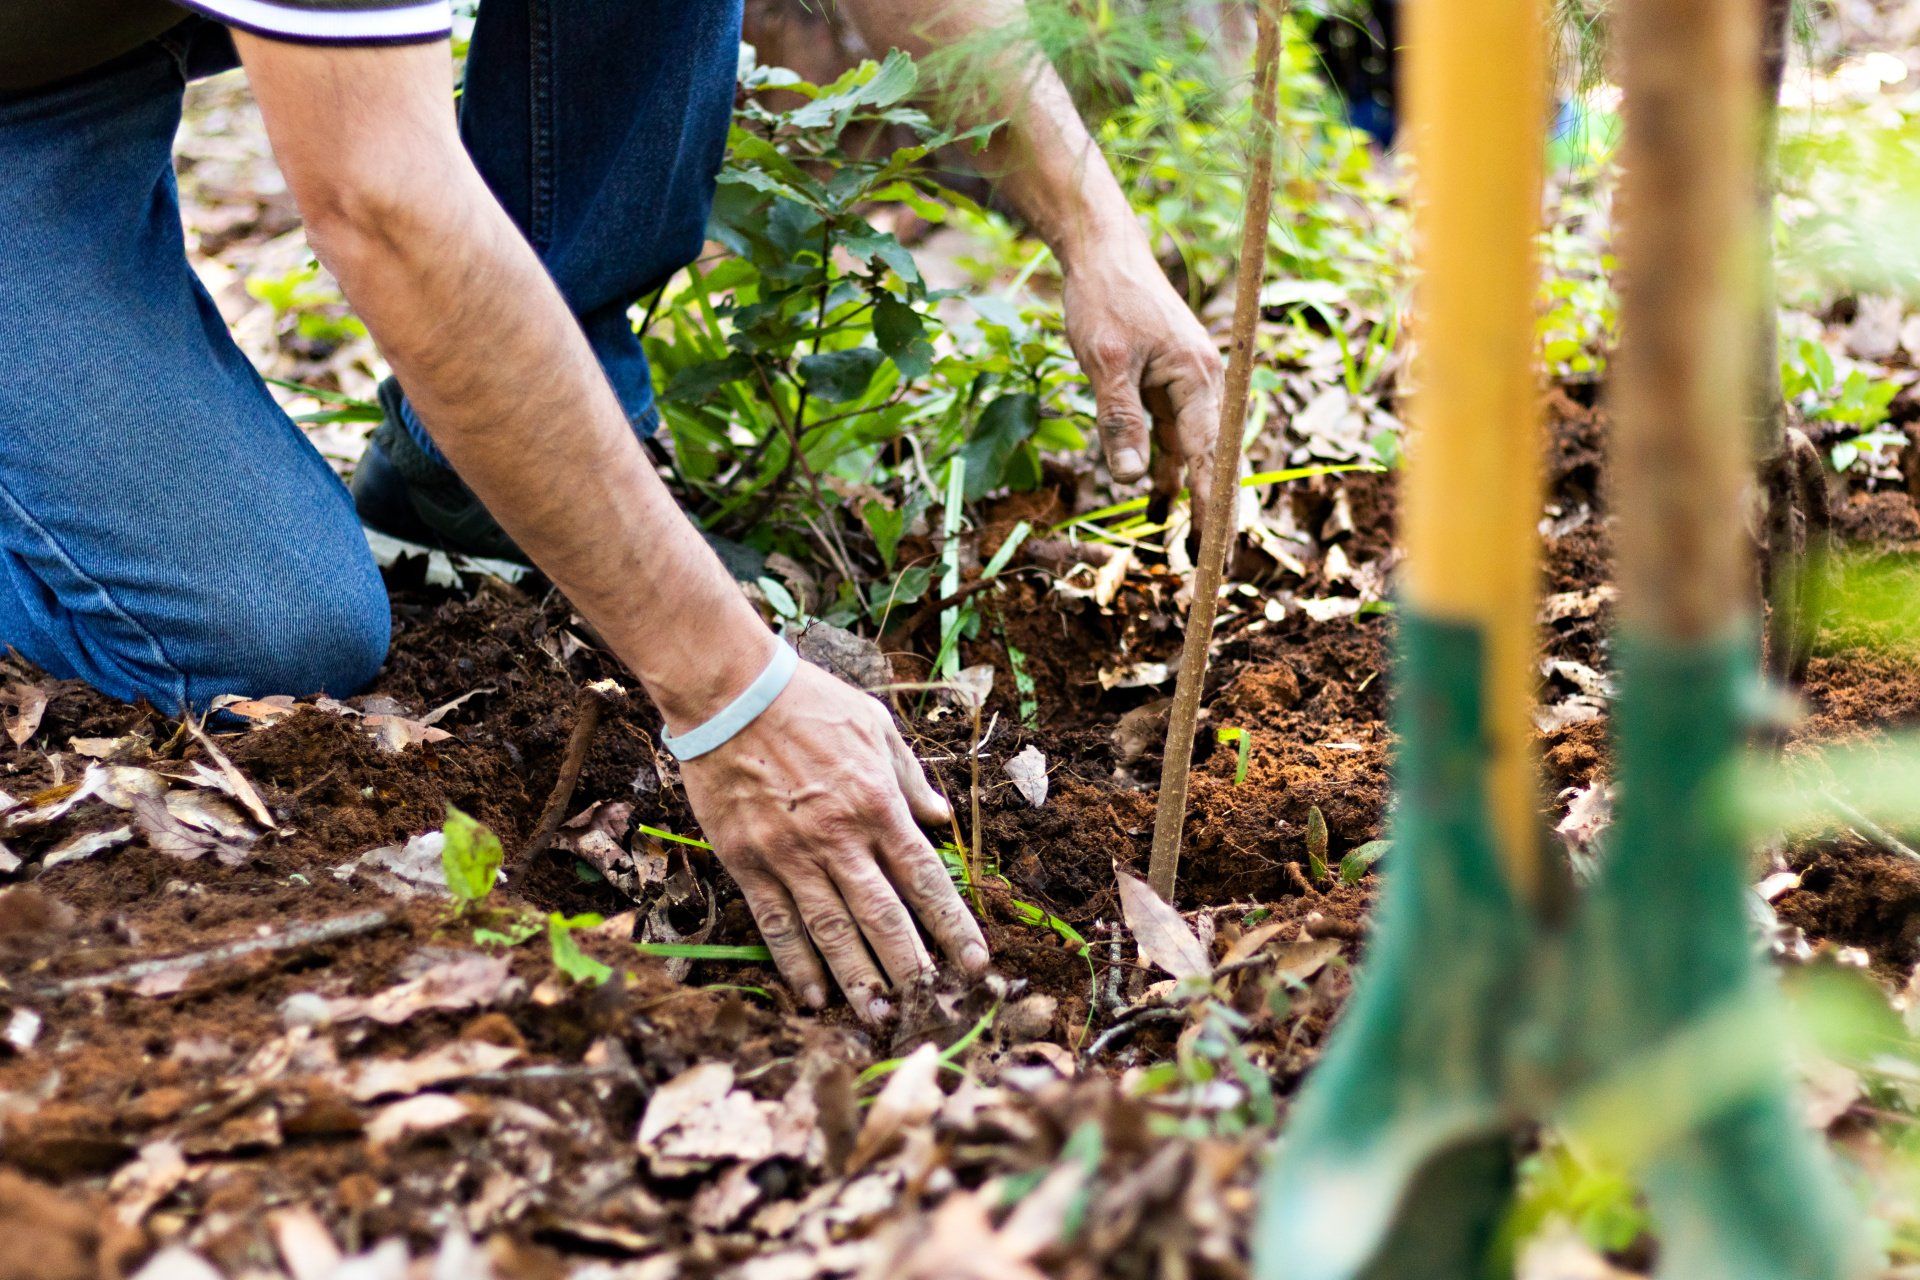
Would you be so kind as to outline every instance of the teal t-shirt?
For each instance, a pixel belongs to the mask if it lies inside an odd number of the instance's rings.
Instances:
[[[17,92],[72,76],[124,54],[197,12],[232,27],[268,37],[311,43],[352,44],[395,44],[445,39],[451,28],[450,0],[25,0],[0,0],[0,92]]]

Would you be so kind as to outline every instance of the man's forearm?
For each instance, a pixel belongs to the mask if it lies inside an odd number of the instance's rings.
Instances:
[[[997,189],[1069,269],[1100,251],[1145,246],[1145,237],[1111,171],[1083,123],[1063,82],[1041,53],[1025,41],[1007,41],[998,34],[1025,21],[1025,0],[839,0],[842,9],[875,53],[898,47],[918,58],[935,49],[962,46],[978,38],[982,62],[969,62],[962,84],[955,85],[953,104],[966,124],[1005,119],[1006,128],[995,133],[979,163]]]
[[[358,58],[391,58],[398,66],[371,82],[393,102],[365,102],[365,76],[338,103],[325,100],[332,82],[323,53],[246,38],[242,42],[282,165],[307,218],[309,235],[395,371],[414,406],[464,480],[641,680],[676,731],[700,722],[748,685],[772,653],[773,638],[676,504],[646,457],[568,307],[536,257],[468,162],[454,135],[444,51],[356,50]],[[384,113],[418,120],[404,153],[308,155],[330,132],[292,128],[316,113]]]
[[[753,679],[771,651],[771,640],[743,596],[677,506],[637,442],[625,415],[564,302],[508,219],[484,190],[433,214],[447,225],[416,228],[417,236],[389,238],[369,253],[334,255],[333,264],[416,409],[462,477],[520,545],[613,646],[678,730],[699,722]]]

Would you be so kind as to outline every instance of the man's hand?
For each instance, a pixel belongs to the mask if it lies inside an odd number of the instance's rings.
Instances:
[[[913,920],[916,914],[944,953],[970,975],[980,973],[989,961],[985,939],[920,825],[948,822],[950,807],[932,787],[881,703],[802,661],[787,689],[766,711],[726,745],[682,765],[682,778],[697,820],[740,887],[785,980],[810,1006],[821,1007],[828,997],[827,970],[863,1018],[876,1022],[890,1011],[884,993],[930,975],[933,965]]]
[[[1064,295],[1066,330],[1073,353],[1091,382],[1096,399],[1098,427],[1114,480],[1131,483],[1147,473],[1150,440],[1159,450],[1153,469],[1156,489],[1171,493],[1184,467],[1196,512],[1204,510],[1210,493],[1212,451],[1219,429],[1224,369],[1216,344],[1176,293],[1136,232],[1137,246],[1090,262],[1066,264]]]
[[[1025,0],[841,0],[841,7],[874,52],[897,46],[918,58],[937,48],[980,50],[956,81],[962,86],[951,103],[963,124],[1002,121],[976,163],[1054,252],[1065,272],[1065,309],[1069,341],[1096,394],[1098,423],[1114,479],[1127,483],[1147,474],[1151,444],[1160,448],[1152,469],[1156,488],[1170,493],[1185,469],[1197,511],[1204,508],[1211,483],[1209,463],[1224,389],[1218,349],[1163,275],[1124,194],[1081,119],[1065,86],[1036,46],[1003,37],[1028,25]]]

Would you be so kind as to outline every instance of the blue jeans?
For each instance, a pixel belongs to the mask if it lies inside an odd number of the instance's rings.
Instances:
[[[147,46],[69,81],[0,101],[0,639],[58,677],[78,677],[116,698],[147,698],[164,711],[203,707],[216,694],[349,694],[369,683],[386,657],[390,622],[385,592],[344,486],[272,398],[233,340],[186,260],[171,153],[187,80],[235,65],[226,30],[194,17]],[[639,432],[655,423],[650,376],[628,308],[698,253],[729,120],[742,0],[483,0],[461,95],[461,133],[479,169],[560,285]]]

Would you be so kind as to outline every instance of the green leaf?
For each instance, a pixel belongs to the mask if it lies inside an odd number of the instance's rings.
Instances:
[[[884,357],[880,351],[868,346],[841,351],[824,352],[802,358],[799,362],[800,379],[809,394],[829,403],[839,404],[854,400],[864,394]]]
[[[876,300],[873,323],[873,331],[877,345],[895,364],[908,379],[922,378],[932,371],[934,348],[926,338],[923,320],[912,307],[888,294],[880,294]]]
[[[904,533],[907,522],[907,511],[889,507],[877,500],[870,500],[861,509],[862,517],[886,566],[892,570],[899,542]]]
[[[788,123],[797,128],[810,129],[830,126],[837,130],[860,108],[876,109],[886,107],[904,98],[914,90],[918,77],[917,67],[907,55],[896,49],[890,52],[882,63],[865,62],[844,75],[812,101],[787,114]]]
[[[1390,842],[1386,840],[1374,840],[1357,847],[1345,856],[1340,865],[1340,877],[1343,883],[1350,885],[1358,883],[1375,863],[1388,852]]]
[[[749,376],[753,370],[752,360],[748,356],[736,352],[720,359],[693,365],[674,375],[665,389],[667,399],[688,403],[697,403],[708,399],[730,383]]]
[[[543,924],[534,916],[511,921],[502,929],[479,928],[474,931],[473,938],[476,945],[491,946],[516,947],[527,941],[540,932]]]
[[[1217,729],[1216,740],[1221,745],[1232,743],[1236,745],[1236,764],[1233,779],[1234,786],[1238,786],[1244,783],[1249,765],[1251,742],[1250,736],[1244,728],[1228,726]]]
[[[459,908],[463,909],[484,900],[492,891],[503,859],[503,850],[499,838],[485,826],[454,806],[449,804],[443,830],[442,862],[449,888]]]
[[[856,228],[842,234],[839,241],[845,250],[860,261],[870,263],[876,258],[890,268],[904,281],[911,285],[918,285],[923,281],[911,254],[892,233],[880,232],[871,228],[861,230]]]
[[[557,911],[548,916],[548,932],[553,962],[572,981],[597,985],[604,984],[612,975],[612,968],[582,951],[572,935],[577,929],[594,927],[604,922],[601,916],[592,913],[566,917]]]
[[[1032,393],[1018,392],[999,396],[981,413],[971,437],[959,454],[965,461],[965,499],[975,501],[1007,483],[1010,466],[1019,447],[1028,441],[1039,425],[1039,400]]]

